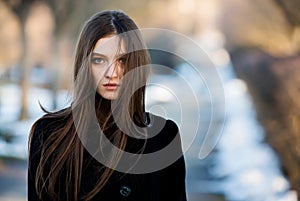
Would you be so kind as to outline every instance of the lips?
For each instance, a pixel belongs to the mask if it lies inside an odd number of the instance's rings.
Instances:
[[[102,85],[108,90],[116,90],[119,86],[119,84],[115,83],[109,83]]]

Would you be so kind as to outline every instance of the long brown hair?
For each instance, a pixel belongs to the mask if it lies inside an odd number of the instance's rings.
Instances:
[[[99,94],[95,94],[95,84],[91,74],[91,55],[96,43],[101,38],[113,34],[118,34],[125,45],[127,51],[124,74],[137,67],[150,64],[150,58],[137,27],[133,20],[121,11],[104,11],[95,14],[86,22],[80,34],[77,44],[74,65],[74,98],[73,103],[75,105],[59,112],[49,113],[40,119],[50,119],[57,123],[51,134],[45,140],[41,148],[41,157],[37,169],[35,177],[35,185],[38,196],[42,199],[45,192],[52,200],[60,200],[59,193],[56,192],[58,182],[63,180],[66,184],[63,190],[66,196],[64,200],[72,201],[85,200],[91,200],[103,187],[108,181],[114,170],[110,168],[103,166],[102,172],[96,184],[92,190],[86,194],[80,197],[81,182],[84,159],[84,147],[81,140],[89,136],[78,136],[78,132],[74,122],[74,108],[76,111],[76,116],[85,127],[89,127],[88,123],[90,118],[89,111],[86,107],[92,106],[95,112],[99,124],[104,131],[114,127],[113,132],[109,134],[109,138],[120,151],[111,155],[109,167],[115,167],[119,161],[121,151],[125,149],[127,141],[127,135],[117,128],[113,120],[113,112],[110,106],[111,102],[102,98]],[[145,83],[149,72],[147,70],[143,70],[131,78],[130,82],[125,83],[121,90],[120,95],[133,94],[130,98],[129,106],[115,108],[118,112],[118,118],[127,122],[128,120],[125,114],[129,114],[131,119],[140,126],[146,126],[145,117],[145,85],[136,89],[133,87],[135,83]],[[38,123],[34,123],[29,138],[30,143],[36,127]],[[125,34],[129,31],[134,31],[133,34]]]

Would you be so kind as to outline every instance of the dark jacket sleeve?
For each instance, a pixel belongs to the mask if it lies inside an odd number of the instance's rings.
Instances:
[[[173,140],[175,140],[177,150],[174,150],[174,152],[180,152],[181,154],[177,161],[176,161],[172,164],[166,168],[162,170],[161,174],[163,179],[162,180],[162,194],[163,200],[181,201],[185,201],[187,200],[186,195],[186,186],[185,182],[186,176],[186,172],[185,161],[184,156],[182,152],[182,148],[180,136],[179,131],[177,126],[173,121],[169,120],[168,119],[165,134],[165,139],[168,143]]]
[[[29,148],[28,168],[28,177],[27,175],[28,181],[28,201],[41,201],[38,198],[35,186],[35,177],[38,165],[40,160],[41,154],[41,148],[43,136],[43,128],[42,130],[44,123],[40,120],[36,122],[35,130],[34,128],[33,133],[33,134],[30,141]]]

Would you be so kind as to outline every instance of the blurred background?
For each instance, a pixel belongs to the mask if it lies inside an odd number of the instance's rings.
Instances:
[[[107,9],[121,9],[134,19],[140,28],[160,28],[169,29],[186,35],[205,51],[213,63],[222,83],[222,89],[210,81],[208,87],[184,60],[166,52],[150,51],[154,63],[169,66],[170,71],[155,72],[150,79],[154,82],[175,88],[171,93],[159,87],[151,86],[147,89],[147,106],[155,111],[152,106],[159,105],[171,110],[164,114],[176,121],[181,112],[173,100],[172,94],[183,97],[180,109],[192,113],[197,105],[189,102],[189,94],[181,90],[177,82],[179,75],[187,79],[199,100],[201,121],[196,137],[186,153],[187,171],[187,190],[189,201],[297,201],[300,193],[300,36],[300,3],[296,0],[155,0],[100,1],[92,0],[87,1],[73,0],[0,0],[0,201],[27,201],[27,140],[32,123],[43,114],[39,106],[40,102],[47,110],[54,111],[67,107],[71,102],[70,90],[72,86],[72,60],[76,41],[83,24],[93,13]],[[199,151],[210,124],[219,137],[210,142],[214,148],[206,157],[199,157]],[[214,96],[214,101],[221,106],[225,105],[226,115],[215,106],[215,116],[211,115],[211,97],[209,91],[219,90],[220,96]],[[160,44],[176,49],[176,43],[169,43],[166,37],[162,35],[151,39],[148,44]],[[191,138],[192,133],[186,129],[181,132],[183,144]],[[197,68],[210,80],[210,69],[199,65]],[[185,124],[194,127],[193,114]],[[196,56],[199,51],[191,49]]]

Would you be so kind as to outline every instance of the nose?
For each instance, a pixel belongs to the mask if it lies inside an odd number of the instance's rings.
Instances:
[[[105,77],[110,79],[111,78],[116,78],[118,77],[118,73],[119,69],[118,70],[118,65],[116,63],[118,62],[115,62],[110,65],[109,66],[106,72]]]

